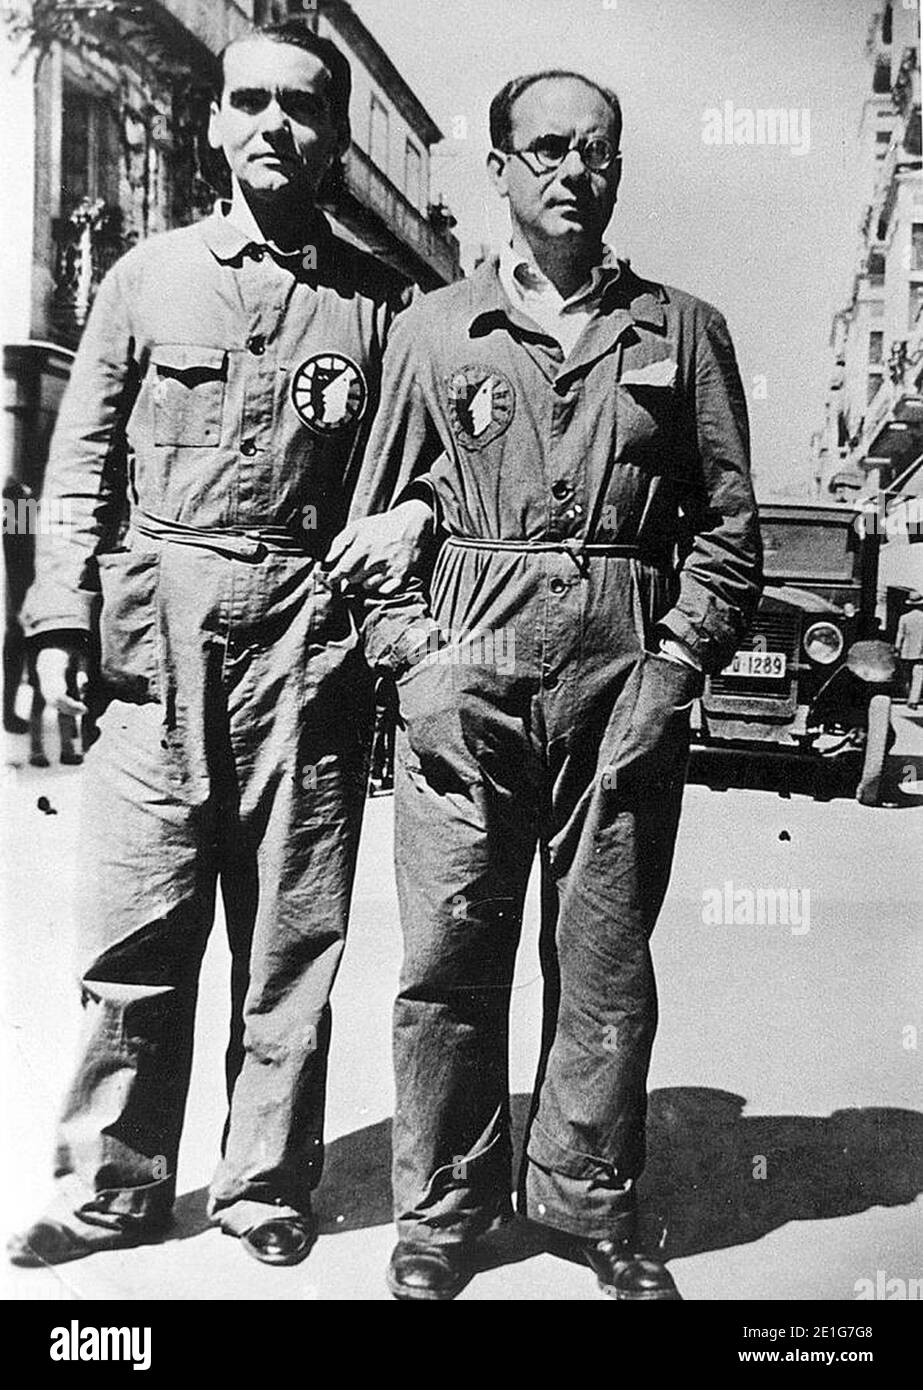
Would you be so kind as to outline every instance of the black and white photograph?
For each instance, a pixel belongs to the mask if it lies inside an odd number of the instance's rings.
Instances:
[[[169,1304],[451,1301],[746,1304],[722,1335],[731,1362],[875,1362],[870,1303],[923,1301],[923,195],[919,0],[109,0],[11,0],[0,7],[0,331],[3,348],[3,745],[0,823],[3,1300],[53,1307],[36,1359],[158,1365],[155,1308]],[[622,1310],[616,1336],[651,1328]]]

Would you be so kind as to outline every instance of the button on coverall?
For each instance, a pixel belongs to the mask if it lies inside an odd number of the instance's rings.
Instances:
[[[197,978],[220,880],[232,955],[232,1034],[226,1062],[230,1106],[222,1157],[211,1191],[211,1211],[231,1230],[252,1225],[254,1201],[302,1209],[320,1176],[330,993],[343,947],[363,804],[372,707],[370,681],[350,607],[319,581],[317,559],[345,521],[379,387],[380,359],[398,287],[382,267],[335,238],[320,217],[309,234],[314,254],[277,260],[216,214],[198,225],[156,237],[127,253],[102,284],[81,345],[56,430],[45,495],[50,515],[67,521],[42,541],[25,620],[31,634],[88,632],[101,596],[99,631],[105,711],[84,771],[77,915],[85,1027],[80,1060],[60,1121],[55,1168],[66,1200],[84,1221],[117,1227],[163,1220],[174,1198],[177,1153],[190,1069]]]
[[[572,1234],[602,1239],[624,1207],[624,1190],[643,1167],[647,1070],[658,1013],[648,941],[667,887],[688,754],[688,705],[702,683],[695,669],[657,656],[658,632],[684,641],[709,673],[727,664],[755,608],[761,586],[761,547],[750,479],[746,403],[722,315],[687,294],[640,280],[626,265],[606,284],[596,313],[569,356],[510,305],[488,261],[469,280],[422,298],[397,323],[385,360],[382,399],[356,504],[361,511],[386,508],[414,476],[433,487],[447,534],[432,577],[429,601],[448,645],[416,663],[399,682],[402,717],[396,768],[396,863],[406,953],[393,1023],[397,1096],[394,1143],[395,1205],[401,1237],[453,1243],[476,1235],[509,1210],[510,1162],[507,1039],[510,990],[526,885],[537,844],[542,866],[544,1035],[520,1191],[522,1207],[536,1220]]]

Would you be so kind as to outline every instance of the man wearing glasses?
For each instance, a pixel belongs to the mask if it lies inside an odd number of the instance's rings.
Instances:
[[[101,594],[99,625],[104,713],[87,760],[81,822],[78,927],[85,1033],[56,1136],[56,1204],[8,1247],[13,1262],[37,1267],[154,1239],[169,1222],[191,1058],[198,977],[220,881],[233,961],[231,1039],[227,1055],[229,1114],[209,1204],[213,1219],[265,1264],[292,1264],[306,1257],[315,1234],[310,1196],[320,1177],[331,990],[342,953],[364,800],[372,712],[371,687],[344,578],[384,595],[401,581],[431,514],[423,502],[408,501],[388,517],[344,527],[379,388],[381,355],[400,287],[380,265],[334,237],[314,201],[349,143],[350,66],[336,47],[292,22],[235,41],[223,54],[223,86],[211,112],[210,141],[228,159],[231,202],[195,226],[150,239],[123,258],[100,287],[58,423],[45,494],[56,516],[65,497],[73,520],[66,534],[42,535],[26,617],[46,698],[74,715],[85,709],[66,690],[67,661],[85,654]]]
[[[491,103],[489,177],[510,210],[512,241],[467,281],[424,298],[399,321],[385,358],[381,408],[367,455],[370,474],[357,495],[360,509],[387,508],[412,478],[430,489],[446,536],[431,583],[431,608],[448,645],[434,653],[425,634],[398,681],[402,719],[396,766],[396,862],[406,952],[394,1022],[396,1085],[394,1176],[398,1235],[387,1282],[399,1300],[454,1298],[471,1273],[472,1241],[509,1214],[511,1153],[507,1043],[510,991],[527,881],[537,845],[542,873],[543,1042],[520,1178],[520,1209],[589,1260],[605,1293],[625,1301],[679,1298],[665,1265],[636,1253],[636,1183],[644,1164],[646,1082],[657,1013],[649,940],[666,890],[684,786],[690,702],[734,652],[761,591],[761,549],[750,479],[745,399],[725,321],[714,308],[682,292],[640,279],[603,241],[619,188],[621,113],[616,95],[577,74],[553,70],[509,82]]]

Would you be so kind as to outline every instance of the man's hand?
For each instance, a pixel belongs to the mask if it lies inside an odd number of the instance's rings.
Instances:
[[[84,702],[87,682],[87,662],[85,653],[74,648],[49,646],[40,651],[36,659],[36,671],[41,695],[48,705],[56,708],[61,713],[80,718],[88,712]]]
[[[368,593],[387,596],[398,592],[412,569],[422,556],[425,541],[431,533],[434,519],[432,509],[425,501],[414,499],[400,504],[388,512],[351,523],[334,538],[322,567],[327,581],[332,587],[340,584],[361,587]]]

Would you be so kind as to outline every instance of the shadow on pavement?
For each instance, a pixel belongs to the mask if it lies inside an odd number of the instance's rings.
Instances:
[[[827,1117],[742,1115],[746,1102],[742,1096],[702,1087],[675,1087],[651,1092],[648,1122],[648,1165],[640,1184],[641,1216],[637,1247],[668,1260],[751,1242],[792,1221],[822,1220],[860,1213],[877,1206],[909,1205],[923,1190],[923,1113],[891,1108],[840,1110]],[[317,1205],[323,1234],[332,1234],[391,1223],[391,1123],[385,1120],[330,1143]],[[546,1248],[546,1235],[519,1219],[486,1239],[478,1267],[495,1267],[529,1258]],[[204,1189],[179,1198],[172,1238],[187,1238],[207,1228]],[[511,1102],[517,1164],[531,1098],[520,1093]]]
[[[391,1141],[391,1120],[388,1119],[341,1137],[326,1146],[323,1177],[317,1195],[317,1208],[322,1235],[391,1223],[392,1218],[391,1177],[392,1146]]]
[[[640,1186],[642,1218],[640,1234],[646,1249],[661,1249],[668,1259],[751,1242],[791,1221],[828,1219],[863,1212],[875,1206],[899,1206],[912,1203],[923,1189],[923,1113],[891,1108],[840,1110],[827,1117],[743,1115],[744,1097],[705,1088],[679,1088],[658,1090],[651,1094],[648,1128],[649,1162]]]
[[[165,1239],[188,1239],[213,1228],[207,1214],[208,1189],[203,1187],[180,1195],[176,1199],[173,1212],[174,1222]]]

